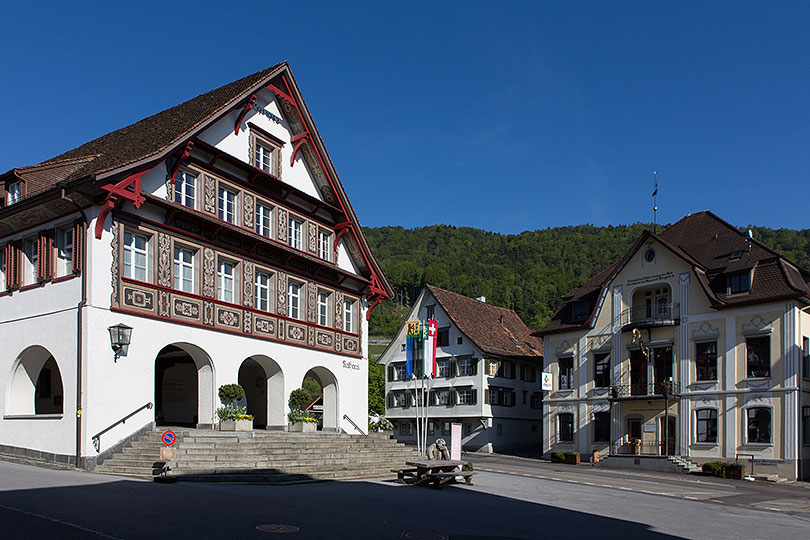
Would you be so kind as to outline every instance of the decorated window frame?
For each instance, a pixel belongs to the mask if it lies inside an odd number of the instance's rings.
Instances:
[[[249,158],[248,162],[254,167],[276,178],[280,179],[282,175],[282,149],[284,142],[252,123],[247,123],[250,130],[249,153]]]

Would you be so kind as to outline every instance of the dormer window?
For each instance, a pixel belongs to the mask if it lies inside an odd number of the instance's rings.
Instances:
[[[581,321],[587,318],[589,310],[588,302],[578,302],[572,305],[572,319],[575,321]]]
[[[731,254],[729,258],[730,261],[735,261],[740,259],[744,251],[740,250],[736,250],[731,253]]]
[[[750,291],[750,273],[747,271],[728,275],[728,288],[729,294],[737,294]]]
[[[7,204],[10,205],[20,201],[21,197],[21,186],[20,182],[15,182],[8,185],[8,195]]]

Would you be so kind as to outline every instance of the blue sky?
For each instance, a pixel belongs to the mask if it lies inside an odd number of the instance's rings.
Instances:
[[[362,224],[414,227],[442,223],[508,233],[575,224],[617,225],[652,220],[652,170],[659,171],[659,222],[673,222],[687,213],[709,209],[736,225],[808,228],[807,196],[810,185],[810,3],[682,2],[256,2],[32,2],[4,7],[0,95],[4,129],[0,130],[0,170],[40,162],[89,140],[277,62],[288,60]]]

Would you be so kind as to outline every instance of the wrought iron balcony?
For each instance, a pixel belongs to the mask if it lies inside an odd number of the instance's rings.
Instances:
[[[652,455],[659,456],[664,454],[664,443],[657,441],[643,441],[637,439],[624,442],[611,444],[611,454],[616,455],[638,455],[647,456]],[[672,440],[669,445],[672,446]]]
[[[651,383],[641,382],[612,386],[612,399],[624,399],[642,397],[650,397],[660,399],[664,397],[664,380]],[[673,391],[670,389],[668,393],[671,398],[673,395]]]
[[[622,312],[622,323],[623,331],[627,331],[637,328],[649,328],[663,326],[673,326],[680,323],[680,307],[679,303],[669,303],[665,304],[658,304],[651,306],[647,305],[632,307]]]

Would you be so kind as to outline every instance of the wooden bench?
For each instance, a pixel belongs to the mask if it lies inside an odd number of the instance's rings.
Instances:
[[[391,470],[391,472],[397,473],[397,483],[407,483],[407,480],[413,480],[416,478],[417,468],[396,468]]]
[[[440,488],[442,484],[450,482],[455,482],[456,477],[463,477],[465,485],[472,485],[472,477],[475,473],[471,471],[458,471],[456,472],[451,472],[431,473],[427,475],[428,483],[431,487]]]

